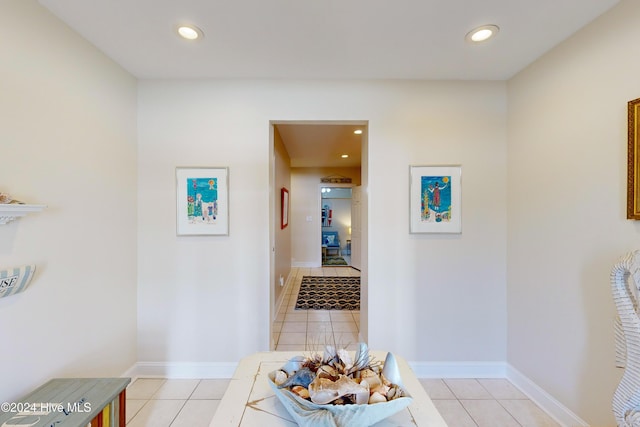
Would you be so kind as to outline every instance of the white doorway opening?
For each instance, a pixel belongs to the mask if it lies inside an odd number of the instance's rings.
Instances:
[[[366,193],[368,175],[367,164],[368,142],[368,121],[270,121],[270,127],[270,288],[270,317],[272,328],[270,336],[273,336],[273,324],[280,309],[290,279],[289,274],[292,268],[318,268],[322,266],[322,199],[320,193],[322,187],[341,187],[358,188],[358,205],[355,209],[350,205],[348,212],[349,219],[340,224],[341,248],[350,259],[348,268],[354,265],[354,249],[359,257],[355,263],[361,274],[361,340],[366,341],[367,322],[366,261],[367,253],[366,248],[367,200],[361,196]],[[281,221],[281,203],[280,196],[282,188],[286,188],[289,198],[288,225],[283,228]],[[344,183],[322,182],[322,178],[334,175],[352,180]],[[353,215],[359,216],[356,222],[358,243],[353,242],[354,220]]]

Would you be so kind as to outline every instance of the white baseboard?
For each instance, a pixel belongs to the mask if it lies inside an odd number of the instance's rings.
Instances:
[[[560,424],[565,427],[589,427],[589,424],[583,420],[560,402],[512,366],[506,363],[506,377],[511,383],[517,387],[534,402],[541,408],[551,416]]]
[[[564,427],[590,427],[587,423],[569,409],[523,374],[506,362],[408,362],[412,369],[418,378],[505,378],[518,388],[532,401]]]
[[[292,286],[292,282],[293,276],[292,277],[292,273],[291,269],[286,280],[283,288],[280,293],[279,299],[276,303],[275,310],[272,316],[276,316],[272,319],[272,323],[275,319],[280,311],[284,302],[284,298],[287,293],[289,287]]]
[[[418,378],[505,378],[518,388],[530,399],[559,423],[562,427],[589,427],[589,424],[512,366],[504,362],[409,362],[410,366]],[[124,373],[122,377],[142,378],[223,379],[232,378],[238,363],[230,363],[148,362],[138,362]]]
[[[137,368],[137,364],[134,364],[126,371],[120,376],[123,377],[128,377],[132,379],[132,383],[137,377],[136,372]]]
[[[127,376],[134,378],[142,377],[147,378],[190,379],[231,379],[238,363],[206,363],[184,362],[138,362],[135,367],[130,369]]]

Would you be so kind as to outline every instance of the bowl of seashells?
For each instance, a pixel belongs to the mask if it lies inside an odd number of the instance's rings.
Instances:
[[[5,193],[0,193],[0,204],[4,204],[21,203],[11,198],[13,197],[6,193]]]
[[[360,342],[353,358],[345,349],[337,350],[330,346],[325,347],[324,355],[316,354],[309,357],[296,356],[278,370],[269,373],[269,382],[277,397],[298,424],[303,427],[327,427],[370,426],[400,411],[409,405],[412,399],[403,386],[396,360],[392,353],[388,353],[383,363],[373,360],[365,343]]]

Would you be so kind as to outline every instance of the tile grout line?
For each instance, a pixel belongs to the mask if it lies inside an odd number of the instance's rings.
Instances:
[[[186,404],[189,399],[186,399],[180,408],[172,419],[170,423],[169,422],[169,427],[171,427],[174,423],[178,417],[179,415],[186,405]]]
[[[505,411],[505,412],[509,414],[516,422],[521,427],[522,427],[522,425],[511,411],[510,411],[497,399],[495,399],[499,406],[500,405]],[[509,400],[507,399],[506,399],[504,400]]]
[[[523,427],[523,426],[513,414],[506,408],[502,405],[498,399],[494,399],[499,406],[504,409],[505,413],[507,413],[511,418],[518,426]]]
[[[132,415],[129,421],[129,422],[124,423],[127,425],[131,423],[135,418],[150,401],[152,399],[146,399],[144,404],[136,411],[134,415]],[[128,400],[130,400],[129,398]],[[131,400],[133,400],[132,398]]]
[[[487,394],[492,397],[489,399],[483,399],[479,398],[475,399],[465,399],[463,400],[484,401],[495,401],[499,406],[503,408],[506,412],[518,426],[523,427],[521,423],[517,420],[513,414],[505,408],[495,396],[477,379],[472,379],[477,382],[480,387],[487,392]],[[480,426],[479,422],[477,421],[462,402],[462,399],[459,398],[448,385],[444,378],[443,380],[444,384],[450,391],[460,405],[469,416],[476,426]]]
[[[522,427],[522,425],[510,411],[506,408],[500,402],[487,387],[484,386],[481,382],[476,379],[476,380],[481,387],[495,400],[498,405],[504,409],[506,413],[508,413],[511,417],[518,425],[518,426]]]
[[[442,379],[442,381],[445,386],[455,398],[458,403],[463,409],[467,414],[474,424],[478,427],[480,427],[479,423],[476,420],[461,401],[461,400],[456,394],[450,386],[446,383],[445,379]]]

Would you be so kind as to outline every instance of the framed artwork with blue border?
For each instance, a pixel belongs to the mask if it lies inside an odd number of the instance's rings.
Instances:
[[[443,165],[441,166],[410,166],[410,233],[461,233],[461,165]]]
[[[229,235],[229,212],[228,167],[176,167],[177,235]]]

